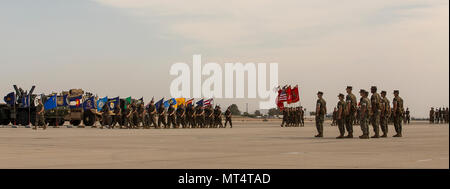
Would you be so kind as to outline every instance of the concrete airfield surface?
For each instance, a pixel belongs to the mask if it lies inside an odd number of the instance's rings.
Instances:
[[[332,127],[328,121],[325,125],[325,138],[319,139],[313,137],[316,133],[313,121],[308,121],[305,127],[280,128],[280,120],[273,120],[266,122],[259,120],[235,121],[233,128],[219,129],[136,129],[130,130],[126,129],[70,128],[56,128],[50,127],[46,130],[33,130],[29,128],[5,126],[0,127],[0,169],[32,168],[57,169],[63,168],[78,169],[92,168],[113,169],[245,169],[356,169],[364,168],[375,169],[422,169],[426,168],[437,169],[449,169],[449,124],[430,125],[426,122],[415,122],[404,126],[404,138],[392,138],[394,131],[393,125],[389,125],[390,132],[388,139],[376,139],[362,140],[357,138],[361,133],[359,125],[354,127],[356,137],[352,139],[334,139],[338,134],[338,127]]]

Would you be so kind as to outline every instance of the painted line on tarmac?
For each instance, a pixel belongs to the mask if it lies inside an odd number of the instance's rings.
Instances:
[[[425,159],[423,160],[418,160],[417,162],[421,163],[419,162],[425,162],[432,161],[432,159]]]

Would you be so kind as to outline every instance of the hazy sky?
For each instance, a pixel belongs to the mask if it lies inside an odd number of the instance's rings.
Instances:
[[[13,90],[12,85],[16,84],[28,90],[33,84],[37,85],[36,93],[58,92],[72,88],[82,88],[102,96],[141,97],[147,98],[169,96],[169,85],[175,77],[169,75],[169,67],[176,62],[192,63],[192,54],[201,54],[204,63],[211,62],[223,63],[232,62],[279,63],[279,84],[299,84],[302,104],[309,110],[314,108],[317,90],[324,91],[329,110],[335,106],[338,92],[344,93],[346,85],[353,85],[357,90],[375,85],[381,89],[389,91],[389,97],[392,101],[392,90],[399,89],[406,105],[412,110],[412,116],[425,117],[431,106],[449,106],[449,0],[384,0],[372,1],[350,0],[307,1],[231,0],[226,1],[214,0],[189,1],[169,0],[0,0],[0,64],[1,68],[0,93],[2,97]],[[258,108],[257,100],[234,100],[244,110],[247,101],[251,112]],[[228,100],[216,100],[224,107],[234,101]]]

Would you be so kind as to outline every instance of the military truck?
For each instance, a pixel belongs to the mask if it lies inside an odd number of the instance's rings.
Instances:
[[[9,125],[11,120],[10,118],[11,114],[11,107],[7,104],[1,103],[0,106],[0,125]]]
[[[60,126],[64,125],[65,122],[69,120],[69,109],[67,100],[68,92],[64,90],[61,94],[53,93],[49,95],[42,95],[41,98],[44,104],[45,104],[50,97],[55,96],[56,96],[56,99],[57,107],[49,110],[45,110],[44,114],[46,123],[50,126]]]
[[[73,89],[69,90],[68,100],[70,112],[69,113],[69,121],[71,125],[76,126],[80,126],[80,125],[83,119],[84,121],[83,112],[83,105],[82,103],[84,92],[82,89]]]
[[[13,85],[15,92],[9,104],[0,104],[0,124],[7,125],[11,123],[15,125],[25,125],[34,124],[35,122],[36,109],[35,104],[36,95],[33,94],[35,87],[34,85],[29,92],[25,91],[21,88],[19,88],[15,85]],[[6,96],[5,99],[6,101]]]
[[[97,103],[98,97],[96,97],[91,93],[87,92],[85,96],[83,96],[83,106],[82,115],[83,125],[86,126],[94,126],[97,121],[101,121],[101,114],[97,112],[96,101]],[[94,99],[92,107],[86,107],[85,105],[90,99]]]

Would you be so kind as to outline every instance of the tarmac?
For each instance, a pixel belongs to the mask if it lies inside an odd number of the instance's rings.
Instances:
[[[325,138],[314,138],[316,131],[313,121],[308,121],[305,127],[296,127],[280,128],[281,120],[273,120],[266,122],[259,120],[235,121],[233,128],[195,129],[129,129],[69,128],[56,128],[50,127],[46,130],[34,130],[22,127],[0,126],[0,169],[7,169],[159,169],[449,169],[449,124],[432,125],[425,122],[413,122],[409,125],[404,125],[404,138],[392,138],[394,131],[393,125],[389,125],[389,138],[363,140],[356,137],[362,133],[359,126],[354,127],[356,139],[334,139],[338,134],[338,128],[331,126],[328,121],[324,129]]]

